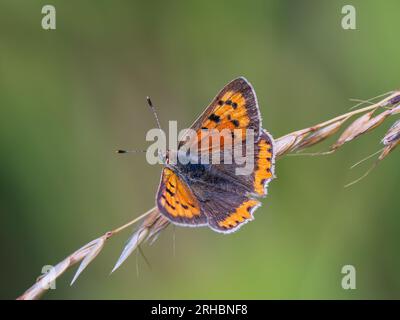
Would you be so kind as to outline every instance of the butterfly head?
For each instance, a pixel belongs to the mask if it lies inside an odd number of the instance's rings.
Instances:
[[[175,159],[177,159],[178,152],[177,151],[168,149],[169,150],[166,150],[165,154],[161,155],[161,162],[166,166],[171,166],[175,164],[176,164],[174,160]]]

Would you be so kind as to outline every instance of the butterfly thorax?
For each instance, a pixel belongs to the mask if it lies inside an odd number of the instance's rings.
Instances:
[[[176,162],[174,163],[170,161],[167,165],[173,171],[185,182],[195,195],[201,202],[207,202],[215,196],[215,193],[219,193],[222,191],[228,191],[237,194],[243,195],[250,191],[248,188],[239,181],[233,180],[229,174],[223,172],[215,165],[210,162],[202,163],[201,159],[181,153]]]
[[[180,151],[182,150],[177,151],[173,151],[169,150],[167,158],[167,164],[171,169],[179,174],[189,180],[193,180],[199,179],[205,176],[210,169],[210,164],[205,164],[201,163],[201,159],[198,157],[186,152]]]

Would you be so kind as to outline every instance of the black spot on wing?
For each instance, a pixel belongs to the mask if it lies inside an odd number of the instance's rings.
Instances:
[[[216,123],[219,123],[220,121],[220,117],[217,115],[213,113],[214,114],[212,114],[207,118],[210,120]]]
[[[239,123],[240,124],[238,120],[234,119],[235,120],[231,120],[232,124],[236,127],[239,127]]]
[[[162,195],[162,197],[165,201],[165,202],[168,206],[174,210],[176,209],[175,206],[174,206],[168,201],[164,195]]]

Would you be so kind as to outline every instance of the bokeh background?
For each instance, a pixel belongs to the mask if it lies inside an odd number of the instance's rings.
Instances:
[[[167,126],[169,120],[177,120],[181,129],[189,126],[223,85],[238,75],[246,76],[255,87],[259,99],[265,127],[276,137],[344,113],[354,104],[348,98],[366,99],[399,87],[399,79],[398,1],[351,0],[357,11],[357,30],[343,30],[341,8],[349,1],[58,1],[0,0],[0,224],[0,298],[13,299],[29,287],[40,273],[43,265],[54,264],[85,243],[141,214],[153,206],[161,167],[148,165],[143,155],[120,156],[113,152],[119,148],[146,148],[145,134],[155,123],[145,103],[145,95],[150,95],[158,107],[162,125]],[[143,249],[151,267],[135,254],[113,275],[109,274],[131,230],[114,237],[72,288],[68,285],[75,270],[69,271],[57,281],[57,288],[46,295],[46,299],[196,299],[200,298],[311,299],[400,298],[400,257],[398,249],[400,237],[398,152],[394,152],[366,180],[346,190],[342,187],[365,172],[369,164],[349,171],[351,165],[380,148],[379,142],[389,125],[389,120],[381,128],[347,145],[334,155],[323,157],[286,157],[277,163],[277,178],[270,186],[270,194],[256,214],[256,220],[235,233],[225,236],[206,229],[168,228],[152,246],[145,245]],[[57,12],[57,30],[47,32],[41,28],[41,7],[46,4],[55,5]],[[341,289],[341,267],[347,264],[355,265],[357,272],[357,290]],[[173,237],[177,240],[173,255]]]

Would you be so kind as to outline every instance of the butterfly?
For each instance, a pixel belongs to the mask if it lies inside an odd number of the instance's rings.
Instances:
[[[274,178],[274,160],[275,156],[272,136],[262,128],[260,112],[255,92],[251,84],[243,76],[233,80],[224,87],[190,128],[196,132],[198,137],[207,130],[219,131],[228,130],[232,132],[232,138],[238,130],[243,132],[241,136],[242,142],[246,142],[249,138],[245,132],[253,132],[254,147],[251,155],[254,159],[253,169],[249,175],[236,175],[235,170],[239,166],[238,162],[213,164],[192,163],[190,162],[185,164],[178,162],[174,164],[169,163],[167,154],[156,198],[156,202],[159,212],[175,225],[195,227],[207,226],[213,230],[222,233],[232,233],[249,221],[253,220],[254,211],[261,205],[259,198],[266,196],[268,183]],[[223,152],[221,143],[218,147],[210,146],[211,153]],[[180,143],[177,152],[185,145]],[[207,140],[210,136],[205,135]]]

